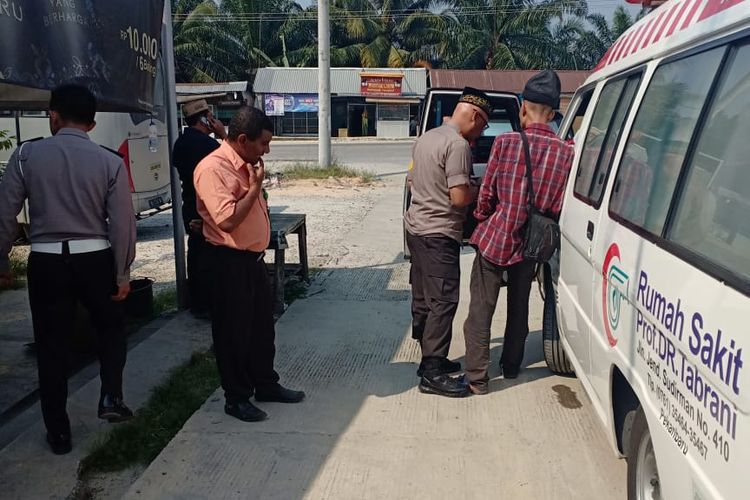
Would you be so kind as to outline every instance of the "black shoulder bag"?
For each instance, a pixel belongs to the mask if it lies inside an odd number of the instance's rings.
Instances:
[[[551,258],[560,243],[560,229],[558,223],[551,218],[544,215],[536,208],[531,162],[528,141],[525,131],[520,132],[523,144],[528,185],[527,212],[528,216],[524,227],[523,246],[523,259],[545,264]]]

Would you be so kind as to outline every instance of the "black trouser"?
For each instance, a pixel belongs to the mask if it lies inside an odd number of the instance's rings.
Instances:
[[[501,287],[506,285],[503,273],[507,272],[507,284],[508,288],[506,324],[501,362],[504,368],[510,372],[518,372],[524,356],[525,343],[528,333],[529,298],[535,270],[535,262],[524,261],[505,267],[496,265],[488,261],[477,251],[471,272],[469,313],[464,325],[464,332],[466,348],[466,374],[471,382],[478,385],[488,384],[488,375],[490,351],[491,325]]]
[[[211,290],[212,304],[211,314],[214,349],[222,385],[227,402],[234,403],[248,400],[256,391],[270,391],[276,388],[279,378],[274,369],[275,345],[275,333],[273,313],[273,297],[267,270],[261,253],[236,250],[221,246],[210,246],[213,285]]]
[[[210,249],[211,245],[207,242],[202,234],[197,234],[189,232],[188,240],[187,263],[188,284],[190,296],[190,307],[193,312],[199,313],[209,310],[211,306],[210,295],[211,284],[210,267]]]
[[[459,261],[460,247],[458,242],[450,238],[441,236],[430,237],[416,236],[407,232],[407,241],[411,254],[410,282],[412,287],[412,336],[421,341],[422,355],[424,362],[434,358],[447,357],[452,337],[452,327],[459,300],[460,276],[460,265]]]
[[[110,299],[116,290],[114,261],[111,249],[101,251],[71,255],[66,252],[62,255],[31,252],[28,263],[28,285],[38,363],[40,399],[45,425],[51,433],[70,433],[70,426],[66,410],[69,343],[73,333],[77,299],[88,310],[97,334],[97,346],[100,363],[101,393],[122,397],[122,375],[126,358],[126,341],[123,323],[122,305]]]

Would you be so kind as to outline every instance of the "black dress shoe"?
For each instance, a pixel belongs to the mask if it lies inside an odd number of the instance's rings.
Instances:
[[[438,374],[448,374],[457,372],[461,370],[461,366],[460,362],[453,362],[446,358],[439,358],[439,366],[437,370]],[[417,371],[417,377],[423,377],[425,370],[425,363],[421,362]]]
[[[121,397],[109,395],[103,395],[99,401],[98,410],[98,414],[99,418],[108,420],[109,422],[114,423],[125,421],[130,419],[133,417],[133,413],[124,403]]]
[[[64,433],[60,434],[47,432],[46,439],[53,453],[57,455],[61,455],[69,453],[72,449],[72,443],[70,434]]]
[[[502,374],[505,379],[515,379],[518,377],[520,370],[519,368],[512,368],[504,365],[501,361],[500,366]]]
[[[465,397],[469,395],[468,383],[467,385],[462,377],[451,377],[444,374],[430,376],[422,376],[419,386],[419,391],[428,394],[432,394],[456,398]]]
[[[265,402],[296,403],[301,402],[305,397],[305,393],[302,391],[291,390],[279,385],[272,390],[267,392],[263,391],[256,391],[255,397],[256,401]]]
[[[238,419],[247,422],[255,422],[264,420],[268,417],[266,413],[248,401],[242,401],[244,402],[233,403],[225,402],[225,413]]]

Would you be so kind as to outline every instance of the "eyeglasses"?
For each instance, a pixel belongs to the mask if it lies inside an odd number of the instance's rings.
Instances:
[[[478,112],[476,112],[476,116],[479,116],[484,122],[484,124],[482,128],[483,131],[488,129],[489,127],[490,129],[490,125],[487,119],[485,119],[483,115]]]

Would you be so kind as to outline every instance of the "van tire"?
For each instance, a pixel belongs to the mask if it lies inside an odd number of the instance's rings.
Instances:
[[[655,455],[648,425],[643,409],[639,407],[635,412],[629,436],[627,451],[627,494],[629,500],[636,500],[640,498],[662,498]]]
[[[549,265],[545,264],[543,266],[544,305],[543,312],[543,325],[542,330],[543,338],[544,358],[549,369],[556,374],[565,375],[574,375],[574,371],[561,342],[556,315],[556,304],[557,292],[553,282]]]

